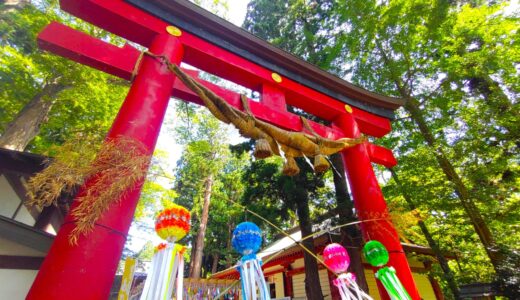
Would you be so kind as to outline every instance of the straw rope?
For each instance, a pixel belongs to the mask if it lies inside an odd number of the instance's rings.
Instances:
[[[346,148],[355,146],[366,141],[364,136],[357,138],[343,138],[334,140],[319,136],[311,127],[306,119],[302,118],[302,127],[311,133],[288,131],[258,119],[252,114],[246,96],[240,95],[244,111],[234,108],[223,99],[193,78],[176,65],[170,62],[168,58],[162,55],[156,55],[148,51],[142,53],[160,60],[171,72],[175,73],[182,82],[200,97],[204,104],[215,117],[225,123],[234,125],[239,131],[242,136],[256,140],[254,156],[258,158],[265,158],[275,154],[285,158],[284,174],[291,176],[298,174],[299,170],[294,162],[294,157],[314,157],[314,170],[319,173],[327,170],[331,166],[325,156],[336,153]]]

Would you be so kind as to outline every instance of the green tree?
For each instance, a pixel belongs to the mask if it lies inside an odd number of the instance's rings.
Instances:
[[[220,234],[226,234],[230,229],[224,226],[228,222],[223,218],[228,218],[233,211],[225,212],[226,208],[231,206],[226,202],[228,197],[236,197],[233,192],[239,192],[241,188],[237,182],[232,185],[224,185],[224,180],[230,181],[226,176],[232,176],[237,170],[239,163],[234,161],[228,146],[229,129],[203,108],[197,108],[191,105],[178,103],[178,114],[183,115],[187,112],[188,116],[177,125],[176,135],[178,142],[184,146],[183,154],[177,165],[175,172],[175,190],[180,196],[178,200],[181,204],[190,208],[192,212],[192,228],[197,229],[197,235],[192,241],[192,262],[190,266],[190,277],[197,278],[201,276],[204,257],[213,254],[218,247],[227,248],[216,244],[212,248],[210,240],[227,241],[228,238],[221,239],[214,238]],[[213,256],[214,265],[218,266],[219,257]]]
[[[331,193],[326,186],[323,176],[315,174],[309,163],[302,159],[297,159],[301,172],[297,175],[292,177],[281,175],[281,158],[271,158],[264,160],[255,160],[243,175],[246,186],[242,202],[250,209],[260,214],[276,224],[284,224],[291,216],[291,211],[296,214],[299,227],[303,237],[312,236],[313,232],[313,221],[320,212],[329,211],[330,207],[323,208],[330,202]],[[323,299],[319,278],[318,266],[315,257],[304,250],[305,276],[305,291],[308,299]],[[312,237],[303,241],[302,245],[315,254],[314,240]]]
[[[225,0],[189,0],[218,16],[222,18],[227,19],[227,17],[229,10],[229,5],[227,1]]]
[[[455,280],[453,272],[449,265],[447,258],[443,254],[438,244],[434,239],[430,231],[427,226],[423,220],[419,220],[418,224],[428,244],[433,251],[437,259],[444,274],[449,288],[453,295],[454,299],[460,299],[459,289]],[[416,210],[417,206],[414,201],[411,197],[403,188],[396,172],[392,169],[390,169],[391,174],[393,179],[400,190],[402,196],[406,202],[410,210]]]
[[[476,1],[467,6],[462,2],[434,1],[348,1],[344,2],[314,1],[268,1],[252,0],[245,25],[256,34],[266,28],[272,28],[265,37],[270,40],[298,37],[299,48],[313,44],[318,51],[300,52],[298,46],[282,47],[312,62],[314,58],[335,56],[330,65],[324,64],[319,66],[346,78],[370,90],[407,99],[407,104],[394,124],[394,132],[378,142],[394,149],[400,163],[399,168],[403,184],[421,203],[419,209],[431,215],[426,221],[443,247],[462,251],[465,270],[459,270],[459,279],[463,281],[490,280],[490,273],[482,254],[483,249],[503,281],[509,281],[510,287],[506,291],[518,290],[518,280],[512,269],[519,268],[515,259],[518,252],[518,235],[513,232],[518,210],[510,210],[518,205],[518,189],[514,186],[518,181],[518,110],[516,98],[518,91],[517,63],[518,59],[518,17],[502,13],[507,3],[490,5]],[[282,8],[281,14],[261,10],[270,7]],[[393,193],[387,194],[390,201],[402,201]],[[475,243],[477,238],[485,248],[480,248]],[[448,236],[447,231],[457,233]]]
[[[510,74],[515,59],[500,56],[499,52],[509,52],[500,49],[509,44],[511,30],[519,23],[503,17],[499,12],[499,6],[491,7],[485,5],[478,7],[463,6],[457,10],[446,2],[438,2],[431,8],[428,1],[423,2],[392,1],[381,5],[376,2],[353,2],[338,6],[338,12],[351,27],[348,33],[343,34],[346,57],[353,65],[352,75],[356,82],[377,91],[406,99],[405,111],[411,122],[406,129],[419,133],[421,141],[427,145],[429,152],[436,160],[475,231],[499,277],[504,281],[513,274],[506,272],[505,253],[490,229],[490,221],[485,218],[478,204],[487,204],[485,211],[493,205],[492,200],[480,194],[474,193],[472,189],[477,183],[472,180],[470,173],[465,172],[464,159],[458,155],[457,147],[465,148],[466,153],[472,152],[472,156],[493,161],[491,151],[480,152],[472,147],[466,148],[458,141],[467,137],[461,125],[471,128],[478,127],[481,117],[474,115],[471,121],[461,119],[458,114],[465,110],[458,107],[462,101],[477,100],[463,90],[473,84],[471,79],[463,85],[452,80],[449,73],[443,80],[446,65],[454,69],[456,75],[464,73],[468,65],[453,63],[464,61],[482,73],[493,74],[485,67],[496,58],[478,59],[475,51],[461,59],[461,46],[466,49],[478,49],[476,41],[482,42],[483,49],[494,48],[490,51],[477,54],[487,58],[491,52],[505,63],[501,66],[496,66],[493,71],[501,71]],[[485,20],[490,25],[485,31],[505,33],[494,40],[476,37],[473,28],[482,26],[474,24],[478,20]],[[500,119],[511,125],[506,106],[503,116],[493,113],[493,103],[484,100],[484,109],[491,113],[496,121]],[[460,42],[457,52],[452,51],[454,39]],[[472,140],[474,144],[485,146],[475,135]],[[487,138],[496,139],[498,134],[492,133]],[[496,95],[502,104],[509,101]],[[495,89],[499,84],[486,83]],[[490,125],[500,127],[500,121]],[[517,48],[510,52],[519,53]],[[509,141],[514,141],[515,137],[510,137]],[[452,59],[452,63],[443,63]],[[467,38],[472,35],[475,39]]]
[[[282,48],[303,58],[309,62],[327,70],[341,71],[341,65],[337,58],[342,47],[341,43],[330,43],[336,39],[335,28],[338,22],[337,18],[332,17],[333,1],[321,1],[319,5],[316,1],[304,6],[301,1],[269,1],[262,0],[249,2],[247,18],[242,26],[258,36]],[[355,221],[352,202],[348,190],[343,162],[340,154],[331,156],[331,163],[336,171],[332,173],[337,205],[337,211],[340,223],[347,223]],[[366,290],[367,285],[361,258],[361,251],[362,241],[359,227],[349,226],[341,228],[342,242],[352,258],[350,269],[356,271],[358,284]],[[326,125],[330,123],[320,119],[294,108],[289,108],[292,112],[302,115],[306,118]]]
[[[36,36],[50,21],[59,21],[100,38],[120,44],[120,40],[86,23],[71,18],[59,12],[56,1],[41,1],[36,5],[21,5],[1,13],[0,32],[0,46],[3,54],[0,60],[0,129],[3,133],[0,137],[0,147],[23,150],[29,145],[29,149],[40,153],[53,144],[60,144],[73,134],[81,132],[104,135],[114,118],[127,90],[127,84],[111,76],[49,53],[41,51],[36,44]]]

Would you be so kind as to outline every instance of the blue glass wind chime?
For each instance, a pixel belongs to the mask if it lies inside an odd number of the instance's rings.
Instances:
[[[262,263],[256,254],[260,248],[262,243],[262,233],[259,227],[255,224],[251,222],[243,222],[238,225],[233,232],[232,241],[232,245],[235,250],[243,256],[239,261],[237,267],[240,274],[242,290],[242,298],[245,300],[269,300],[271,299],[261,266]]]

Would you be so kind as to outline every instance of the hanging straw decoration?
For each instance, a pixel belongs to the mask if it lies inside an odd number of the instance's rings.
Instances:
[[[261,231],[256,224],[249,222],[243,222],[238,225],[233,232],[232,241],[233,248],[239,253],[243,255],[238,264],[238,269],[240,274],[242,289],[242,295],[244,300],[256,299],[263,300],[270,300],[270,294],[261,267],[261,260],[257,258],[256,254],[260,248],[262,241]]]
[[[267,158],[273,154],[284,157],[286,161],[283,173],[292,177],[300,172],[293,157],[314,157],[314,170],[319,173],[327,170],[331,166],[325,156],[333,154],[345,149],[365,142],[366,138],[362,136],[358,138],[343,138],[336,140],[329,139],[318,135],[308,123],[306,119],[302,118],[303,128],[308,132],[295,132],[285,130],[263,121],[256,119],[249,108],[249,101],[246,96],[240,95],[244,112],[230,105],[223,99],[172,63],[164,56],[156,55],[148,51],[144,53],[161,60],[185,85],[199,96],[204,104],[216,118],[227,124],[231,123],[237,128],[242,136],[256,140],[254,154],[257,159]]]
[[[392,300],[411,300],[410,296],[402,284],[397,276],[394,268],[392,267],[385,266],[389,260],[389,253],[383,244],[375,240],[373,240],[366,243],[363,249],[364,256],[371,265],[375,267],[381,267],[375,274],[376,278],[380,280],[385,289]]]
[[[287,176],[293,176],[297,175],[300,171],[300,170],[293,156],[286,156],[286,161],[283,166],[282,173]]]
[[[74,139],[68,141],[63,145],[55,149],[57,154],[45,169],[29,179],[27,185],[29,206],[35,205],[40,208],[51,205],[58,205],[58,201],[64,193],[73,193],[78,186],[83,185],[77,194],[71,214],[74,218],[75,226],[69,237],[70,244],[76,244],[80,235],[85,235],[91,232],[100,216],[107,211],[110,206],[118,203],[128,190],[142,183],[146,175],[150,159],[146,146],[136,139],[121,136],[105,140],[101,146],[96,145],[100,141],[87,136],[79,135]]]
[[[323,252],[324,262],[329,268],[337,274],[339,274],[338,278],[333,281],[334,285],[338,287],[342,300],[361,300],[365,299],[372,300],[370,296],[361,290],[357,284],[355,274],[346,272],[350,263],[350,258],[345,248],[339,244],[335,243],[327,245]]]
[[[156,221],[155,228],[158,235],[168,242],[157,245],[152,261],[152,265],[145,283],[140,300],[171,299],[175,291],[175,299],[183,299],[184,261],[184,254],[187,247],[174,243],[181,239],[189,232],[190,226],[190,212],[185,208],[181,206],[173,204],[170,208],[164,210],[158,214]]]

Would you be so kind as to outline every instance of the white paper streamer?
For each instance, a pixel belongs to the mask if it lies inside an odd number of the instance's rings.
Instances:
[[[150,269],[141,295],[140,300],[171,300],[175,291],[176,295],[176,299],[182,299],[183,289],[184,263],[184,259],[179,247],[175,247],[174,243],[168,243],[166,247],[156,252],[152,258],[151,268]]]
[[[359,287],[353,278],[350,273],[344,273],[340,274],[336,280],[334,280],[334,285],[338,287],[342,300],[362,300],[364,299],[369,300],[373,300],[371,296],[367,294],[362,290]]]
[[[256,258],[252,258],[244,261],[239,262],[239,266],[240,271],[243,289],[243,294],[244,300],[271,300],[269,290],[262,271],[259,260]]]

